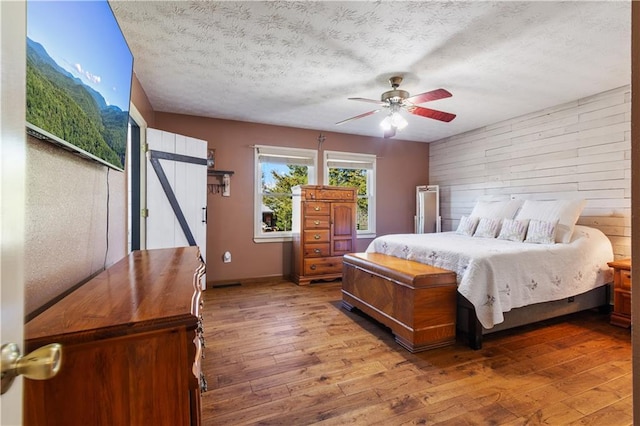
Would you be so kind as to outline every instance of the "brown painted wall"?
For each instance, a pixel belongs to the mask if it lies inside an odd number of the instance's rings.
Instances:
[[[142,116],[146,122],[148,127],[153,127],[155,122],[155,113],[149,101],[145,92],[136,75],[134,74],[132,78],[131,101],[135,106],[138,111]]]
[[[253,145],[271,145],[313,149],[318,149],[319,131],[156,112],[155,123],[159,129],[208,141],[208,147],[216,149],[216,169],[234,171],[231,181],[231,197],[223,197],[219,194],[208,194],[207,278],[209,283],[236,281],[251,278],[289,275],[290,269],[291,243],[253,243],[253,220],[254,154]],[[323,132],[326,137],[321,149],[372,154],[377,155],[377,235],[413,232],[413,218],[415,210],[415,186],[428,183],[428,169],[429,145],[424,143]],[[358,239],[358,251],[364,251],[371,239]],[[221,261],[225,250],[232,252],[232,262],[226,264]],[[320,152],[318,168],[322,169],[322,156]],[[215,178],[209,177],[211,183],[215,182]]]

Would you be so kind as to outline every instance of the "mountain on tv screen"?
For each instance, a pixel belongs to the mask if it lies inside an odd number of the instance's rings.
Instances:
[[[133,58],[107,1],[27,1],[27,126],[31,134],[60,144],[80,154],[120,170],[124,169],[124,160],[126,151]]]

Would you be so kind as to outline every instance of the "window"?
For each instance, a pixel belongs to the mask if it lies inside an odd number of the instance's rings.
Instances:
[[[359,237],[370,238],[375,236],[375,182],[376,160],[375,155],[330,151],[324,151],[324,184],[340,186],[350,186],[358,188],[357,215],[357,233]]]
[[[291,241],[292,209],[292,186],[316,183],[317,155],[315,150],[288,148],[268,146],[255,146],[255,184],[254,241],[258,242],[265,241]]]

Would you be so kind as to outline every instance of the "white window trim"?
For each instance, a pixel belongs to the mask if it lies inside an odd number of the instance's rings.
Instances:
[[[363,165],[363,168],[370,168],[372,172],[368,179],[367,184],[369,195],[369,210],[368,214],[369,222],[369,229],[360,231],[357,231],[357,238],[376,238],[376,181],[376,156],[372,154],[353,153],[337,151],[324,151],[323,160],[323,185],[329,185],[329,163],[337,161],[344,162],[346,166],[357,167],[359,163]]]
[[[313,159],[313,170],[310,171],[308,178],[308,184],[316,184],[317,180],[318,165],[317,150],[264,145],[256,145],[254,148],[254,213],[253,217],[254,229],[254,243],[264,243],[285,242],[292,241],[292,231],[279,231],[268,233],[262,233],[262,201],[260,192],[261,180],[259,154],[290,156],[298,156]]]

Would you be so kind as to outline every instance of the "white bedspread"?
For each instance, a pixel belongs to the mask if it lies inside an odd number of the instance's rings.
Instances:
[[[572,240],[569,244],[545,245],[466,236],[450,232],[426,234],[397,234],[378,237],[367,247],[367,252],[375,252],[420,262],[456,272],[459,292],[473,304],[480,323],[488,329],[504,321],[503,313],[517,307],[575,296],[612,281],[612,274],[606,262],[613,260],[613,251],[609,239],[600,231],[594,228],[576,225]]]

